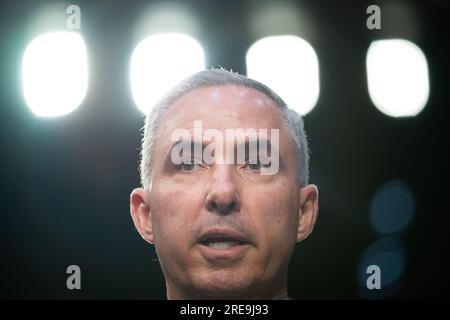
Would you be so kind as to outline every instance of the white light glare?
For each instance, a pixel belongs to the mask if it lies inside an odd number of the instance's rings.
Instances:
[[[319,97],[319,65],[317,56],[313,48],[307,41],[295,36],[274,36],[260,39],[253,44],[249,49],[246,56],[247,70],[248,76],[265,84],[278,93],[283,100],[293,109],[302,115],[305,115],[313,109]]]
[[[41,35],[34,39],[26,48],[23,56],[22,65],[22,84],[24,97],[27,104],[34,114],[40,116],[49,117],[60,116],[72,112],[80,105],[86,95],[88,83],[88,71],[87,52],[83,39],[80,34],[73,32],[53,32]]]
[[[425,106],[429,96],[429,88],[428,67],[425,55],[420,48],[410,41],[398,39],[382,40],[373,41],[368,50],[366,60],[368,88],[371,99],[375,106],[382,112],[390,116],[395,117],[416,116]]]
[[[182,34],[174,33],[164,33],[150,36],[141,41],[135,48],[132,54],[130,66],[130,71],[131,87],[134,100],[138,108],[144,113],[147,114],[157,101],[176,84],[180,81],[193,74],[204,69],[205,65],[203,49],[199,43],[190,37]]]

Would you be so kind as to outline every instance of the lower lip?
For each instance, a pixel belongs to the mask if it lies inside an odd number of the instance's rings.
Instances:
[[[243,257],[245,253],[245,251],[249,249],[250,245],[248,244],[238,244],[222,249],[211,247],[207,245],[199,244],[200,249],[204,257],[209,260],[224,260],[228,259],[233,260]]]

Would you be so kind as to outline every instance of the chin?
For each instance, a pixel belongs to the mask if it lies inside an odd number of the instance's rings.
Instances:
[[[254,278],[255,274],[251,272],[244,273],[235,271],[225,270],[215,270],[209,272],[201,277],[195,286],[197,291],[204,299],[251,299],[252,284],[256,282]],[[252,278],[248,278],[251,274]]]

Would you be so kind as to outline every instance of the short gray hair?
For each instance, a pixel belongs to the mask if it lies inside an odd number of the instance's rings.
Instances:
[[[288,132],[290,133],[296,148],[297,164],[297,179],[301,186],[308,185],[309,169],[309,152],[306,134],[301,116],[296,112],[288,107],[284,101],[273,91],[265,85],[257,81],[242,75],[222,69],[209,69],[197,73],[184,80],[173,88],[153,107],[150,113],[146,116],[142,141],[140,168],[140,173],[141,183],[143,188],[149,190],[151,186],[153,159],[153,154],[157,139],[157,135],[162,119],[173,103],[182,96],[196,89],[207,87],[215,87],[229,85],[252,88],[264,94],[276,103],[280,110]]]

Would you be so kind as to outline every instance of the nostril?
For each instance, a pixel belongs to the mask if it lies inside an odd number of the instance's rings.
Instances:
[[[223,215],[229,214],[240,210],[240,194],[239,190],[234,182],[227,177],[215,177],[210,186],[205,200],[208,211],[217,213]]]
[[[226,205],[218,206],[218,208],[219,212],[223,214],[227,214],[235,211],[236,207],[236,203],[234,201]]]
[[[236,201],[235,200],[229,201],[222,201],[218,199],[213,199],[215,200],[208,201],[207,208],[210,212],[216,212],[223,215],[232,213],[236,211],[238,211],[238,206]]]
[[[217,211],[218,207],[217,207],[216,203],[211,201],[212,202],[208,202],[207,205],[208,212],[209,211]]]

